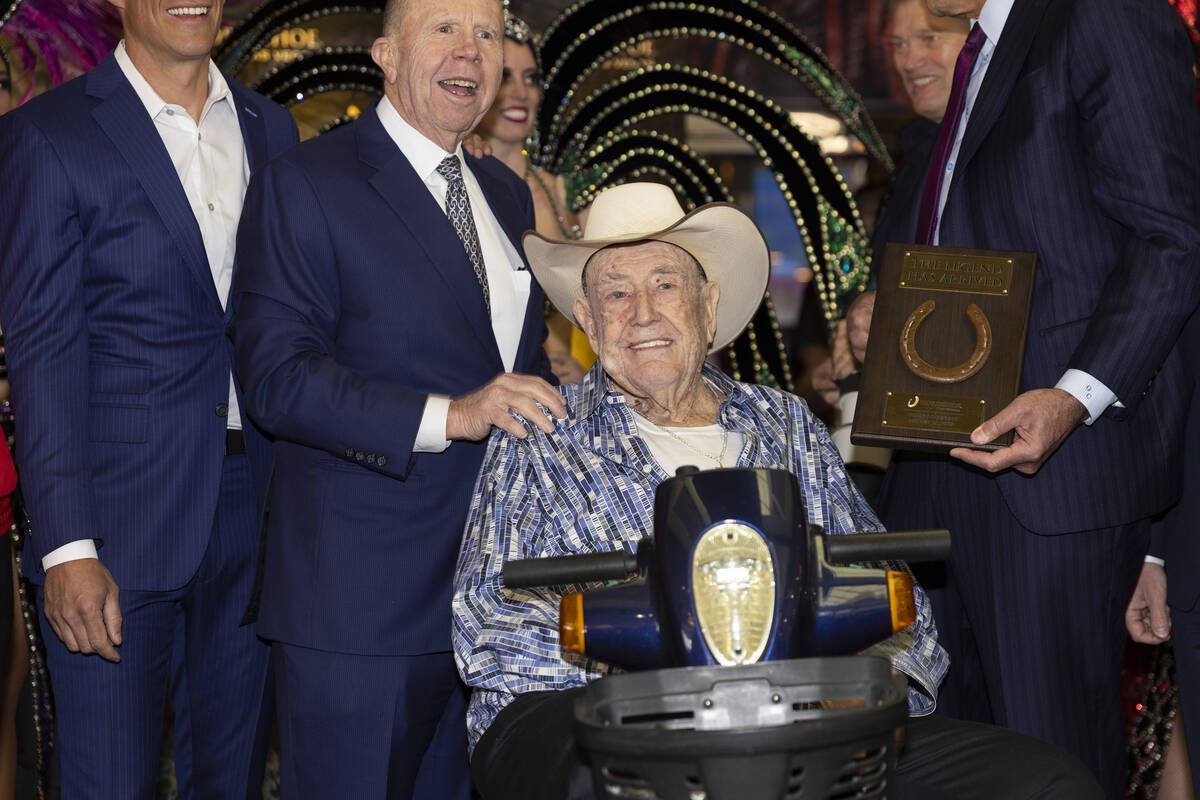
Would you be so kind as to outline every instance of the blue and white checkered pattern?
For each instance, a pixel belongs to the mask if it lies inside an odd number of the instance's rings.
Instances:
[[[481,288],[485,304],[490,316],[490,296],[487,277],[479,240],[468,195],[461,171],[461,163],[457,155],[452,155],[440,162],[436,170],[448,183],[445,205],[445,212],[463,244]]]
[[[521,692],[577,688],[611,671],[607,665],[560,651],[557,625],[560,597],[544,591],[501,589],[500,570],[506,560],[634,548],[636,541],[652,529],[654,490],[668,476],[649,453],[622,394],[610,386],[598,363],[580,383],[560,387],[569,413],[549,436],[527,423],[528,438],[522,440],[498,430],[493,434],[474,492],[455,578],[453,641],[459,672],[474,690],[467,715],[471,749],[499,711]],[[722,426],[746,435],[736,466],[782,468],[798,476],[810,522],[833,534],[882,530],[882,526],[850,481],[826,429],[799,398],[776,390],[732,381],[715,367],[705,364],[704,377],[724,399],[718,412]],[[929,714],[949,661],[939,644],[927,598],[917,589],[918,620],[913,626],[871,649],[910,677],[909,704],[912,714]]]

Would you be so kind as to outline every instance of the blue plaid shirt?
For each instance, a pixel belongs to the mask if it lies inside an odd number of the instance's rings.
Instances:
[[[467,719],[471,750],[498,712],[522,692],[577,688],[613,670],[608,665],[561,650],[558,633],[559,596],[536,590],[507,591],[501,587],[500,570],[506,560],[634,548],[636,541],[652,529],[655,488],[668,478],[638,434],[633,415],[620,392],[611,387],[598,363],[581,382],[561,387],[568,414],[549,435],[526,423],[529,437],[523,440],[496,429],[476,483],[456,572],[453,605],[453,644],[460,675],[473,690]],[[833,534],[883,530],[881,524],[847,477],[844,466],[826,430],[798,397],[769,388],[735,382],[707,363],[703,377],[724,397],[718,414],[723,427],[746,435],[736,466],[781,468],[798,476],[810,522]],[[927,599],[917,588],[917,623],[870,650],[886,657],[909,678],[909,711],[916,715],[931,713],[939,684],[948,666],[948,657],[939,644]]]

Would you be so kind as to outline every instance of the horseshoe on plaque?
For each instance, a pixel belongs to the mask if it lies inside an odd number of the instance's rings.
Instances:
[[[975,327],[976,343],[973,353],[960,364],[948,367],[937,367],[924,360],[917,352],[915,342],[916,332],[923,321],[932,314],[936,306],[935,301],[931,299],[921,304],[908,316],[901,331],[900,342],[901,357],[908,369],[918,376],[937,383],[955,383],[969,378],[981,369],[989,357],[992,347],[992,334],[989,322],[984,312],[974,303],[968,304],[966,312]]]

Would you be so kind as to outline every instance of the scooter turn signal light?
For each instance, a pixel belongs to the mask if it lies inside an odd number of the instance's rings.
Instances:
[[[582,594],[578,593],[572,593],[563,596],[560,601],[560,619],[559,628],[561,647],[565,650],[580,654],[585,654],[583,609]]]
[[[916,608],[911,575],[904,571],[889,571],[887,573],[887,580],[893,632],[896,633],[912,624],[916,619]]]

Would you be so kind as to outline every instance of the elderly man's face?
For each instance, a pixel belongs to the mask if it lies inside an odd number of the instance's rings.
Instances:
[[[503,9],[499,0],[406,0],[398,31],[376,40],[372,50],[373,59],[384,71],[386,92],[404,119],[425,136],[449,152],[454,150],[463,136],[475,126],[491,106],[498,90],[503,60]]]
[[[656,397],[682,387],[697,376],[715,331],[718,284],[703,281],[694,260],[684,250],[663,242],[646,242],[633,245],[610,247],[597,253],[590,261],[586,275],[586,297],[575,302],[574,313],[609,377],[628,394]]]
[[[887,42],[895,66],[914,111],[918,114],[934,122],[941,122],[950,96],[957,57],[965,42],[968,31],[966,21],[956,18],[932,16],[921,0],[909,0],[894,7]]]

